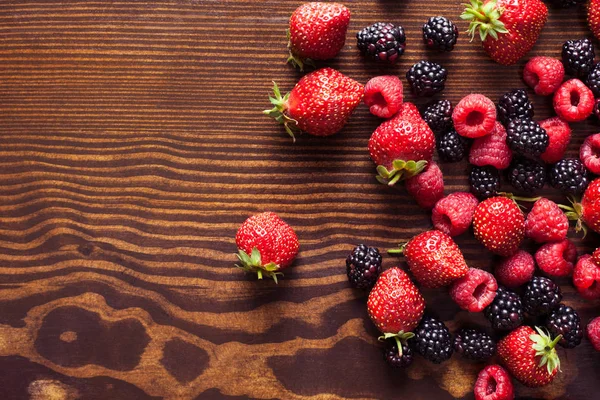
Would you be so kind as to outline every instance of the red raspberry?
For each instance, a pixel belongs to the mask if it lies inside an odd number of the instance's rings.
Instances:
[[[499,283],[510,288],[515,288],[529,282],[533,277],[535,270],[535,263],[532,255],[522,249],[513,255],[502,260],[495,268],[495,276]]]
[[[388,75],[386,76],[378,76],[369,80],[365,86],[364,103],[370,107],[370,112],[374,115],[383,118],[389,118],[397,113],[403,101],[403,86],[400,80],[397,76]]]
[[[535,93],[539,95],[546,96],[555,92],[561,84],[564,78],[565,71],[562,63],[560,60],[550,57],[538,56],[530,59],[525,66],[523,73],[523,79],[528,86],[534,89]]]
[[[600,317],[596,317],[587,325],[586,330],[587,336],[592,345],[596,351],[600,351]]]
[[[591,300],[600,299],[600,269],[593,261],[591,255],[587,254],[580,257],[575,266],[573,273],[573,283],[579,293],[584,299]]]
[[[580,158],[588,170],[597,175],[600,175],[600,133],[598,133],[587,137],[582,145],[580,149]]]
[[[539,248],[535,255],[535,259],[540,269],[550,276],[559,277],[564,277],[568,276],[572,273],[577,257],[577,248],[570,240],[566,239],[559,242],[547,243]]]
[[[546,198],[541,198],[535,202],[533,207],[527,216],[525,223],[525,235],[538,243],[542,243],[562,240],[566,238],[569,225],[569,221],[564,212],[560,209],[556,203]]]
[[[432,209],[438,200],[440,200],[443,196],[444,189],[443,174],[436,162],[430,161],[423,172],[406,180],[406,188],[408,192],[417,202],[420,207],[426,209]]]
[[[507,134],[505,128],[500,122],[496,122],[493,130],[489,135],[475,139],[471,146],[469,157],[469,163],[480,167],[488,165],[500,170],[505,169],[509,166],[512,159],[512,151],[506,143],[506,138]]]
[[[498,286],[495,278],[491,273],[475,268],[470,268],[465,276],[460,278],[453,283],[450,289],[450,294],[453,300],[463,309],[472,312],[480,312],[494,300]]]
[[[475,400],[514,400],[514,391],[512,382],[509,373],[499,365],[494,364],[485,367],[479,374],[474,387]]]
[[[470,193],[463,192],[452,193],[438,201],[432,211],[432,221],[434,228],[443,232],[450,236],[458,236],[468,230],[472,222],[474,212],[479,202],[477,198]]]
[[[541,154],[540,158],[546,163],[551,164],[560,161],[563,157],[571,138],[571,129],[567,122],[563,121],[558,117],[553,117],[539,122],[539,125],[545,130],[549,137],[549,144],[545,151]]]
[[[456,131],[459,135],[470,138],[476,138],[485,136],[490,134],[494,128],[496,120],[496,107],[493,101],[481,94],[470,94],[461,99],[454,109],[452,117]]]
[[[553,103],[556,114],[562,119],[569,122],[574,122],[583,121],[592,114],[594,103],[594,96],[592,91],[581,81],[577,79],[571,79],[562,84],[554,94]]]
[[[596,265],[600,266],[600,247],[594,251],[592,255],[592,259]]]

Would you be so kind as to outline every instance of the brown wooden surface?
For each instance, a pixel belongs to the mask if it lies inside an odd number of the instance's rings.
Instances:
[[[471,398],[474,378],[483,365],[455,358],[437,367],[420,359],[406,372],[390,371],[381,359],[375,331],[366,314],[364,295],[348,288],[343,260],[359,241],[386,249],[431,226],[428,216],[402,191],[379,186],[365,145],[378,120],[361,104],[345,130],[330,138],[300,137],[294,145],[282,130],[262,114],[273,79],[289,91],[301,75],[286,65],[285,30],[289,15],[302,1],[4,1],[0,2],[0,399],[241,399],[245,398],[318,399],[366,398],[429,399]],[[419,28],[429,16],[442,14],[458,22],[459,1],[345,1],[353,13],[347,43],[337,59],[325,63],[362,82],[382,73],[403,75],[421,57],[439,61],[450,70],[447,88],[441,96],[455,102],[469,92],[481,92],[495,100],[506,90],[520,86],[521,65],[503,68],[490,61],[476,43],[470,43],[463,34],[454,53],[442,55],[424,51]],[[295,227],[301,242],[301,256],[279,285],[250,278],[234,268],[235,230],[247,216],[263,210],[273,210]],[[588,399],[600,397],[600,355],[586,341],[578,348],[562,354],[563,372],[552,385],[535,391],[516,385],[518,397]],[[355,31],[380,19],[402,24],[408,35],[407,52],[395,67],[381,67],[361,59],[355,46]],[[562,41],[587,35],[583,10],[553,11],[533,54],[559,56]],[[468,323],[488,327],[482,316],[460,312],[443,291],[427,291],[427,308],[443,318],[453,331]],[[489,269],[492,259],[470,235],[457,238],[471,266]],[[447,192],[465,189],[467,165],[443,165]],[[581,301],[566,279],[563,284],[566,302],[575,306],[586,320],[600,313],[599,305]],[[592,122],[575,125],[570,154],[575,155],[584,137],[598,129]],[[551,116],[550,99],[534,97],[537,118]],[[578,245],[582,253],[598,244],[598,236],[592,235]],[[400,261],[384,256],[386,268]]]

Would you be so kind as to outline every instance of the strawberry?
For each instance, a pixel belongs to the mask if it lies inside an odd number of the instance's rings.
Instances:
[[[270,97],[270,101],[274,105],[273,109],[265,110],[264,113],[284,125],[286,130],[291,137],[295,139],[294,132],[303,131],[316,136],[327,136],[335,133],[342,129],[354,110],[361,102],[364,92],[364,86],[356,81],[331,68],[323,68],[306,75],[297,83],[291,92],[282,97],[277,84],[274,82],[274,97]]]
[[[333,58],[337,55],[344,45],[351,14],[348,8],[341,4],[337,3],[311,2],[299,6],[290,16],[288,35],[288,47],[290,51],[289,62],[303,70],[304,64],[314,65],[313,60],[325,60]]]
[[[380,339],[395,338],[398,347],[399,355],[402,356],[402,342],[414,336],[411,332],[416,328],[424,313],[425,302],[418,289],[403,270],[397,267],[393,267],[381,273],[368,298],[367,305],[368,314],[373,322],[384,335]]]
[[[581,202],[577,202],[574,198],[570,198],[572,206],[559,205],[559,207],[565,209],[567,217],[571,220],[577,221],[576,226],[576,232],[583,231],[585,236],[587,232],[588,228],[599,234],[600,232],[600,178],[597,178],[589,184],[582,197]]]
[[[423,171],[427,164],[432,158],[435,145],[435,136],[427,124],[420,116],[413,103],[404,102],[394,118],[384,122],[374,131],[369,141],[369,151],[372,159],[377,166],[378,180],[382,183],[392,186],[399,180],[409,178]]]
[[[546,333],[536,326],[535,330],[528,326],[521,326],[513,331],[502,339],[497,346],[497,353],[500,359],[514,377],[526,386],[533,387],[538,387],[543,386],[551,382],[560,368],[560,361],[556,351],[555,347],[562,337],[562,335],[558,335],[554,340]]]
[[[589,27],[596,39],[600,40],[600,0],[590,0],[588,7],[588,15],[587,15]]]
[[[470,21],[468,32],[473,39],[477,31],[483,43],[483,48],[493,60],[500,64],[507,65],[513,65],[520,59],[534,46],[547,19],[548,11],[546,5],[540,0],[488,0],[484,2],[480,0],[472,0],[461,16],[462,19]]]
[[[475,236],[489,251],[502,256],[510,256],[517,251],[524,237],[525,223],[525,219],[523,214],[516,203],[507,197],[497,196],[485,200],[478,205],[475,211],[473,221],[473,225]]]
[[[427,288],[436,288],[449,285],[454,281],[466,275],[469,270],[462,253],[458,246],[449,235],[437,230],[431,230],[422,233],[414,237],[407,243],[400,246],[400,249],[389,250],[389,254],[399,254],[403,253],[405,257],[411,272],[416,280],[422,285]]]
[[[278,282],[277,275],[283,275],[280,271],[290,266],[298,253],[299,245],[298,239],[293,229],[273,212],[264,212],[250,217],[241,225],[236,234],[236,242],[239,252],[237,256],[241,264],[237,266],[248,272],[256,273],[261,280],[266,275]]]

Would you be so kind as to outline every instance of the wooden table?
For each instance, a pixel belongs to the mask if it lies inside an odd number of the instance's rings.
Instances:
[[[365,294],[348,288],[344,260],[355,244],[363,242],[384,250],[430,227],[429,217],[401,190],[378,185],[365,145],[379,121],[361,104],[346,129],[331,138],[300,136],[296,144],[272,121],[261,114],[274,79],[286,91],[302,76],[286,64],[286,20],[301,1],[29,1],[3,0],[0,11],[0,399],[242,399],[246,398],[317,399],[367,398],[428,399],[472,398],[473,381],[483,365],[457,358],[438,366],[418,359],[408,371],[392,371],[383,363],[374,328],[366,315]],[[463,34],[454,53],[440,55],[424,51],[419,29],[429,16],[441,14],[453,19],[464,33],[458,1],[347,1],[353,13],[346,46],[335,60],[325,63],[362,82],[381,74],[404,75],[411,65],[423,58],[441,62],[449,71],[448,87],[440,97],[456,101],[469,92],[481,92],[495,100],[507,89],[523,86],[520,76],[524,60],[514,67],[499,67]],[[295,227],[301,242],[301,255],[279,285],[254,279],[234,268],[235,230],[250,214],[271,209]],[[600,357],[585,340],[577,349],[562,353],[563,372],[550,387],[534,390],[516,385],[520,398],[597,399],[600,388]],[[362,60],[355,46],[355,31],[380,19],[402,24],[408,33],[408,48],[400,63],[390,68]],[[588,35],[583,10],[551,10],[548,23],[531,55],[559,56],[563,41]],[[444,319],[452,331],[468,323],[488,327],[484,317],[461,312],[442,290],[425,292],[428,309]],[[471,267],[490,269],[492,259],[470,234],[457,239]],[[447,193],[466,189],[467,164],[443,164]],[[600,313],[599,305],[581,301],[566,279],[562,283],[566,303],[577,307],[585,321]],[[598,129],[594,122],[575,124],[569,155],[576,155],[583,138]],[[534,97],[537,118],[551,116],[551,99]],[[582,254],[599,244],[596,234],[582,241],[572,232]],[[385,267],[396,265],[401,261],[385,256]]]

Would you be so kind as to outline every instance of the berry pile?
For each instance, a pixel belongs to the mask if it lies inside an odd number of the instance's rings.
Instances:
[[[600,178],[593,178],[600,173],[600,133],[586,138],[579,150],[579,158],[567,157],[572,131],[569,123],[584,121],[595,111],[600,115],[600,69],[591,39],[565,41],[561,59],[543,56],[533,57],[525,64],[522,77],[529,90],[519,87],[505,92],[496,103],[482,93],[470,93],[454,104],[448,99],[435,99],[420,110],[403,96],[403,82],[395,75],[374,76],[365,86],[331,68],[318,69],[302,77],[290,93],[282,96],[276,84],[271,102],[275,108],[264,111],[293,135],[301,131],[320,137],[340,132],[362,100],[374,116],[385,119],[373,132],[366,145],[375,167],[377,181],[389,187],[402,185],[420,207],[431,212],[432,230],[423,231],[387,253],[404,257],[408,272],[399,267],[382,269],[383,258],[378,249],[360,243],[346,258],[346,273],[351,287],[368,292],[367,313],[381,335],[383,358],[393,368],[408,368],[418,356],[433,363],[446,362],[455,352],[470,360],[485,361],[495,356],[505,366],[490,365],[481,370],[474,388],[476,399],[509,399],[515,394],[510,375],[531,388],[549,384],[561,368],[556,345],[569,349],[580,345],[585,332],[593,346],[600,351],[600,317],[586,326],[576,310],[563,302],[562,290],[555,278],[569,278],[583,299],[600,300],[600,249],[578,257],[576,245],[568,238],[569,220],[575,220],[575,231],[600,231]],[[485,2],[473,0],[460,17],[469,22],[469,34],[481,36],[483,49],[498,63],[512,66],[532,48],[547,18],[547,8],[542,1]],[[310,3],[297,8],[290,20],[289,41],[290,61],[299,67],[335,57],[343,47],[350,16],[346,7],[335,3]],[[298,240],[292,228],[271,212],[249,217],[236,235],[241,269],[277,280],[298,254]],[[357,32],[357,47],[367,60],[395,64],[406,51],[407,37],[402,26],[380,21]],[[488,321],[485,327],[459,326],[445,324],[426,303],[419,288],[445,290],[463,313],[481,313]],[[405,76],[413,97],[433,96],[443,91],[449,74],[441,64],[423,59],[410,67]],[[424,47],[442,52],[453,51],[459,35],[456,25],[444,16],[430,17],[422,27]],[[499,256],[492,272],[468,266],[454,237],[471,232],[484,250]],[[467,158],[470,190],[445,194],[442,168],[433,160],[436,147],[439,163],[455,163]],[[549,96],[556,116],[537,122],[530,90],[538,96]],[[568,195],[572,204],[559,204],[538,195],[546,183],[562,195]],[[592,32],[600,39],[600,0],[592,0],[589,15]],[[557,7],[575,6],[580,0],[553,0]],[[503,191],[507,182],[517,195],[532,196],[526,199]],[[525,243],[537,248],[532,252],[524,250]]]

